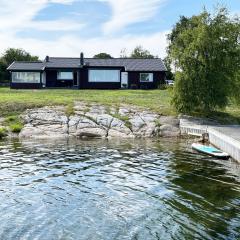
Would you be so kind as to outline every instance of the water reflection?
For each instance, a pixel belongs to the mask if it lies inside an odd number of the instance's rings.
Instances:
[[[28,142],[0,142],[0,208],[2,219],[0,226],[0,239],[119,239],[240,239],[240,182],[239,165],[232,161],[221,161],[194,154],[186,141],[168,140],[155,140],[107,141],[103,140],[87,141]]]

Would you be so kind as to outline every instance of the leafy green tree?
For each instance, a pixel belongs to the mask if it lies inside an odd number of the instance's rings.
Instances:
[[[142,46],[137,46],[132,52],[130,56],[130,58],[146,58],[151,59],[156,58],[147,50],[145,48],[144,50]]]
[[[169,46],[168,50],[169,58],[178,70],[176,74],[176,81],[174,93],[173,102],[179,112],[188,112],[201,111],[208,112],[220,108],[224,108],[228,103],[230,97],[236,95],[236,90],[239,85],[239,76],[237,73],[240,67],[240,49],[239,45],[240,31],[240,24],[239,19],[231,18],[225,8],[217,9],[215,14],[210,14],[205,10],[199,15],[188,18],[182,16],[179,22],[175,26],[172,32],[168,37],[169,42]]]
[[[100,54],[96,54],[94,57],[94,58],[101,59],[112,59],[113,58],[110,54],[104,53],[98,53]]]
[[[167,69],[166,78],[169,80],[174,80],[175,78],[174,73],[172,71],[171,64],[171,60],[167,57],[163,59],[163,61]]]
[[[6,50],[2,57],[2,60],[8,65],[15,61],[38,61],[39,59],[39,57],[35,56],[33,56],[29,53],[22,49],[21,49],[10,48]]]
[[[3,80],[9,79],[9,74],[6,69],[7,69],[7,67],[15,61],[38,61],[39,59],[39,57],[35,56],[33,56],[29,53],[22,49],[21,49],[10,48],[5,51],[0,59],[0,79]]]

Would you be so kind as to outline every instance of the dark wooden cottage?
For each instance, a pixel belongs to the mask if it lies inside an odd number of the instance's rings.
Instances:
[[[40,62],[13,62],[8,68],[11,74],[11,88],[20,89],[60,88],[92,89],[119,89],[123,88],[138,89],[156,89],[160,84],[165,82],[166,69],[161,59],[157,58],[153,59],[126,59],[122,58],[104,59],[84,58],[82,53],[80,58],[72,58],[46,57],[44,61]]]

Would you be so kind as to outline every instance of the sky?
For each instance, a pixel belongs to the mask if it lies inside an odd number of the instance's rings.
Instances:
[[[84,52],[86,57],[91,57],[96,54],[102,52],[106,52],[115,57],[119,57],[121,50],[126,48],[126,53],[130,53],[135,46],[140,45],[147,49],[153,54],[163,58],[165,56],[167,43],[166,36],[170,31],[181,15],[190,16],[197,14],[202,10],[204,6],[211,12],[219,4],[228,8],[231,14],[236,15],[240,15],[240,0],[151,0],[0,0],[0,55],[9,47],[21,48],[43,59],[46,55],[58,57],[78,57],[80,52]]]

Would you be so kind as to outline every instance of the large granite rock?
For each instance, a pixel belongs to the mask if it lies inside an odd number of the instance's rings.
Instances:
[[[162,136],[167,137],[175,137],[180,135],[179,126],[179,120],[173,117],[166,117],[144,110],[139,109],[135,107],[125,106],[118,108],[107,108],[107,107],[95,104],[89,105],[80,102],[76,102],[74,108],[75,113],[71,117],[66,116],[64,107],[47,107],[38,109],[28,110],[22,117],[25,125],[20,134],[20,138],[65,138],[69,137],[88,138],[112,138],[116,137],[121,138],[146,138]]]
[[[22,130],[19,135],[22,138],[37,138],[41,139],[48,138],[67,138],[68,136],[68,118],[65,114],[63,110],[65,109],[61,108],[56,108],[44,107],[46,108],[35,109],[26,111],[26,113],[22,116],[22,120],[23,120],[25,124],[23,129]]]

